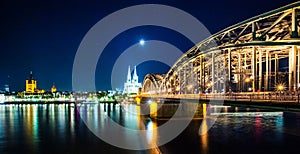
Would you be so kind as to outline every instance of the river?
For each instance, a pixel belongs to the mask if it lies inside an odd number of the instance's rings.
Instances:
[[[86,125],[86,121],[93,121],[93,127],[97,128],[106,124],[101,121],[100,113],[112,118],[116,122],[125,127],[132,129],[143,129],[148,130],[151,134],[152,142],[160,139],[163,134],[159,132],[153,132],[153,127],[158,127],[164,124],[167,119],[160,119],[154,120],[144,116],[138,116],[130,112],[138,109],[138,106],[132,104],[122,105],[110,103],[105,104],[90,104],[77,107],[73,104],[20,104],[0,105],[0,153],[96,153],[156,153],[160,152],[165,153],[256,153],[300,153],[300,149],[298,146],[300,142],[300,113],[295,113],[229,106],[217,106],[221,109],[221,113],[212,113],[204,118],[197,118],[191,121],[187,128],[183,132],[168,143],[157,147],[157,149],[141,150],[143,151],[129,150],[115,147],[99,139]],[[207,133],[199,135],[199,130],[203,129],[200,124],[206,123],[210,116],[217,117],[215,122],[209,130],[207,127]],[[212,111],[217,107],[207,105]],[[179,120],[186,120],[183,117]]]

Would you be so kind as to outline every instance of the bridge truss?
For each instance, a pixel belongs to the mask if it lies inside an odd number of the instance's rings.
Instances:
[[[280,8],[249,19],[227,28],[215,34],[196,45],[185,53],[173,66],[165,75],[147,75],[144,80],[142,91],[144,93],[177,94],[220,93],[235,92],[254,92],[289,91],[295,91],[300,88],[300,41],[299,37],[300,29],[300,1]]]

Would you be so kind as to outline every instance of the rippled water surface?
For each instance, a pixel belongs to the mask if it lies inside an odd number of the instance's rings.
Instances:
[[[137,116],[134,111],[140,110],[134,105],[123,106],[110,104],[97,104],[85,105],[77,108],[73,105],[61,104],[57,105],[51,104],[46,105],[0,105],[0,153],[52,153],[56,152],[63,153],[89,153],[93,152],[102,153],[154,153],[158,151],[152,149],[143,151],[136,151],[120,149],[110,145],[96,137],[87,127],[81,117],[89,121],[93,121],[93,127],[97,128],[103,125],[101,121],[100,113],[110,117],[116,122],[123,126],[132,129],[142,129],[149,130],[149,137],[152,141],[158,141],[161,135],[160,132],[153,131],[153,127],[158,127],[164,123],[166,119],[151,120],[150,118]],[[300,153],[299,142],[300,144],[300,114],[236,107],[219,107],[222,113],[213,113],[216,107],[207,105],[206,111],[211,110],[210,114],[205,115],[205,119],[200,118],[193,120],[187,128],[182,133],[169,143],[159,147],[160,152],[165,153]],[[208,122],[216,117],[216,121],[209,130]],[[203,135],[199,135],[199,131],[208,131]]]

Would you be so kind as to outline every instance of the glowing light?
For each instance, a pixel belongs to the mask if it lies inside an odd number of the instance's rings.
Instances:
[[[139,104],[140,106],[141,98],[137,97],[136,97],[135,100],[138,106]]]
[[[156,118],[157,116],[157,111],[158,107],[157,102],[152,102],[150,105],[150,117],[152,118]]]
[[[180,87],[178,85],[176,88],[176,91],[179,91],[180,89]]]
[[[142,38],[139,42],[139,44],[143,46],[145,43],[145,42]]]
[[[207,113],[206,112],[206,104],[203,104],[203,117],[206,117]]]
[[[283,91],[285,88],[286,87],[282,84],[278,84],[277,87],[278,92],[279,91]]]
[[[248,76],[245,80],[246,83],[250,82],[250,78]]]
[[[187,89],[188,87],[188,90],[191,90],[193,86],[194,85],[188,85]]]
[[[207,87],[211,87],[211,83],[209,83],[208,82]]]

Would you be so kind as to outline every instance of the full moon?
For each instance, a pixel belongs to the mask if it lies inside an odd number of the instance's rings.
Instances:
[[[145,42],[142,38],[139,42],[139,44],[143,46],[145,43]]]

